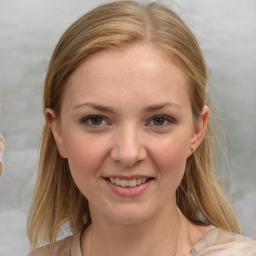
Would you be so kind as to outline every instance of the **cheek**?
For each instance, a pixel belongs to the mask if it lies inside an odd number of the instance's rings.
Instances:
[[[178,186],[184,174],[186,164],[187,156],[187,143],[186,138],[182,137],[166,138],[160,141],[154,146],[151,147],[151,152],[152,158],[156,166],[159,170],[159,174],[168,178],[162,181],[172,182],[174,186]]]
[[[68,160],[71,173],[74,176],[84,177],[90,174],[95,173],[97,174],[97,172],[105,158],[107,154],[106,142],[105,144],[103,140],[92,139],[92,136],[85,136],[84,134],[80,136],[79,135],[73,136],[71,140],[69,138],[65,140],[65,146]]]
[[[100,174],[99,170],[103,163],[105,158],[106,152],[106,148],[104,148],[102,144],[97,143],[97,140],[90,140],[90,138],[86,138],[83,136],[75,136],[70,140],[66,140],[67,156],[68,161],[71,174],[76,185],[83,195],[89,200],[94,196],[96,189],[97,183],[96,185],[95,181]]]

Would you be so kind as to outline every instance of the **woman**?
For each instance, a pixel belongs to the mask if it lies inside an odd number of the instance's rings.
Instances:
[[[158,3],[143,5],[133,1],[118,1],[100,6],[82,17],[67,30],[60,40],[53,54],[45,81],[44,104],[46,123],[43,133],[39,171],[28,222],[28,234],[33,247],[50,241],[50,245],[35,250],[29,255],[86,255],[90,256],[119,255],[256,255],[256,245],[254,241],[240,235],[240,226],[235,214],[226,199],[217,181],[215,173],[211,121],[209,117],[209,108],[210,104],[205,92],[207,77],[206,66],[198,44],[193,34],[180,18],[171,10]],[[74,235],[57,242],[57,238],[63,223],[69,223]]]

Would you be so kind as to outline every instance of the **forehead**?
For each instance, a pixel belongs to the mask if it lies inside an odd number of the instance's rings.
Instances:
[[[93,54],[84,61],[73,73],[68,80],[65,94],[69,97],[64,97],[64,101],[72,99],[78,102],[88,100],[92,97],[94,99],[109,101],[114,95],[118,94],[119,98],[124,97],[129,95],[134,97],[139,95],[145,99],[151,100],[156,97],[161,98],[166,101],[166,98],[172,95],[172,99],[177,93],[176,97],[185,93],[188,97],[187,86],[187,82],[186,77],[182,70],[176,65],[166,53],[151,45],[147,44],[136,44],[128,47],[112,50],[105,50]]]

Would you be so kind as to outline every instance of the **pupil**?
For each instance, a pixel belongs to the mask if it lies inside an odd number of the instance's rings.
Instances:
[[[164,118],[162,117],[158,117],[154,119],[154,124],[157,125],[163,125],[164,123]]]
[[[100,125],[102,122],[102,118],[98,117],[95,117],[91,119],[91,123],[94,125]]]

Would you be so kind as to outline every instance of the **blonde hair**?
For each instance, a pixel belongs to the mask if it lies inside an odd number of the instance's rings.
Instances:
[[[83,16],[72,25],[62,36],[55,49],[51,59],[45,81],[44,100],[44,108],[52,108],[58,116],[60,112],[62,97],[68,77],[87,57],[95,52],[105,49],[111,49],[128,46],[133,43],[140,42],[147,42],[166,52],[183,70],[187,77],[193,114],[196,120],[201,114],[202,107],[208,102],[206,94],[207,71],[204,59],[197,41],[192,32],[180,18],[171,10],[165,6],[155,2],[144,5],[134,1],[116,1],[98,7]],[[74,232],[80,230],[91,222],[87,199],[79,191],[71,176],[67,160],[62,158],[59,154],[49,126],[46,122],[43,132],[38,177],[28,220],[28,236],[34,248],[40,242],[54,242],[63,224],[68,221]],[[204,139],[199,147],[187,161],[185,174],[176,194],[177,204],[182,213],[193,223],[200,225],[207,225],[211,224],[229,231],[240,233],[240,226],[235,214],[231,208],[217,180],[215,171],[212,128],[209,122]]]

